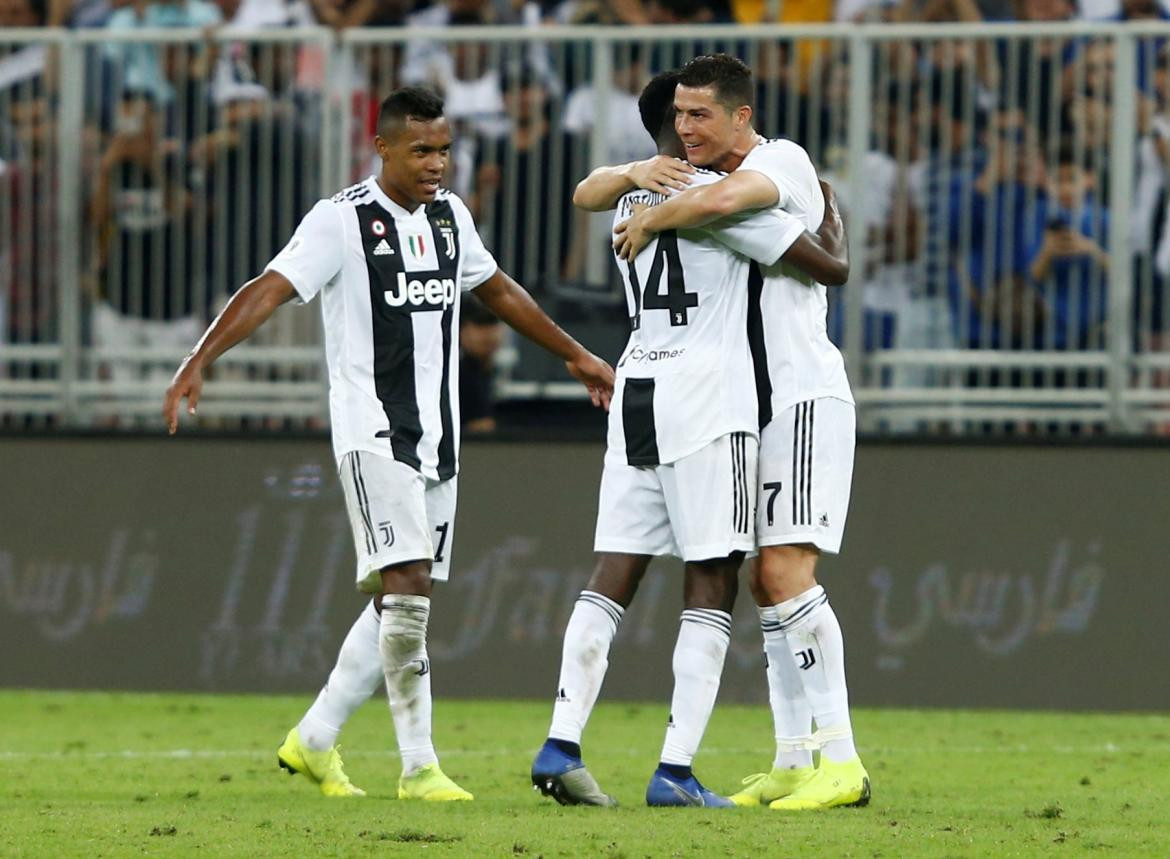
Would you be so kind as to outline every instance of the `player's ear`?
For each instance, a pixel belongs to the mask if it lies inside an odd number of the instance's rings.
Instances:
[[[387,139],[380,134],[377,134],[374,139],[374,144],[376,152],[383,161],[388,160],[390,156],[390,144]]]
[[[750,125],[753,114],[753,110],[751,106],[747,105],[743,105],[738,108],[736,113],[737,127],[742,128]]]

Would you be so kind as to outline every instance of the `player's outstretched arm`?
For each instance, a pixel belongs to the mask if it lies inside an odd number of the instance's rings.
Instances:
[[[720,218],[741,212],[774,205],[779,200],[779,193],[775,184],[764,174],[752,169],[735,172],[716,183],[687,190],[661,203],[635,215],[615,228],[614,248],[621,259],[632,260],[656,234],[667,230],[700,227]]]
[[[613,209],[623,194],[638,188],[666,194],[672,191],[686,189],[690,183],[694,167],[687,162],[669,156],[659,155],[645,160],[614,166],[597,168],[576,186],[573,198],[574,205],[585,210],[597,212]]]
[[[477,297],[505,323],[537,344],[564,360],[568,371],[588,389],[593,405],[608,409],[614,386],[614,371],[607,363],[591,353],[547,316],[523,287],[498,268],[490,278],[474,290]]]
[[[850,270],[847,237],[838,207],[835,193],[827,181],[819,180],[825,200],[825,215],[816,234],[806,231],[781,257],[784,261],[811,276],[819,283],[832,286],[842,286],[847,282]]]
[[[289,280],[275,271],[266,271],[236,292],[180,365],[164,396],[163,413],[169,433],[173,435],[177,431],[179,403],[185,398],[188,403],[187,413],[194,415],[203,384],[203,371],[225,352],[248,336],[267,319],[280,306],[295,296],[295,291]]]

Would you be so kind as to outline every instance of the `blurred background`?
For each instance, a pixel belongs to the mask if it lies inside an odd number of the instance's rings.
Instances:
[[[608,250],[609,216],[585,216],[570,205],[572,188],[591,168],[654,154],[636,114],[636,96],[651,74],[719,49],[741,56],[755,71],[757,130],[800,141],[841,197],[852,242],[853,274],[847,288],[832,291],[829,331],[845,353],[865,433],[955,436],[1155,436],[1170,433],[1169,304],[1170,22],[1157,0],[835,0],[567,0],[563,2],[378,0],[1,0],[0,16],[0,422],[6,428],[157,428],[161,392],[176,364],[223,302],[280,248],[312,203],[376,168],[371,142],[379,99],[402,84],[429,84],[444,94],[458,143],[447,183],[467,201],[492,252],[564,326],[611,362],[620,354],[627,328],[625,303]],[[286,308],[252,340],[219,360],[198,424],[203,429],[324,429],[327,412],[319,314]],[[581,408],[580,393],[556,362],[472,309],[463,330],[465,421],[470,431],[599,420]]]

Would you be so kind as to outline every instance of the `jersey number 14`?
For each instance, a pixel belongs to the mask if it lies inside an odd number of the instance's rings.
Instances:
[[[639,283],[634,261],[628,261],[629,278],[635,307],[631,323],[632,330],[640,329],[642,310],[668,310],[671,327],[684,326],[689,322],[688,309],[699,306],[698,294],[686,291],[682,265],[679,256],[677,233],[673,230],[662,232],[658,237],[651,269],[644,289]],[[660,291],[660,286],[665,271],[668,289],[664,295]]]

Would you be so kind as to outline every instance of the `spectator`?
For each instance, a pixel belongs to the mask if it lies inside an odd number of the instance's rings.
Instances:
[[[194,27],[209,30],[220,25],[224,21],[219,7],[208,0],[173,0],[169,2],[148,2],[144,0],[134,0],[131,4],[118,9],[108,19],[104,28],[111,31],[124,31],[140,29]],[[111,43],[104,45],[104,55],[120,72],[121,88],[149,94],[158,104],[168,104],[174,96],[174,92],[164,73],[164,66],[158,47],[144,43]]]
[[[567,250],[574,179],[570,170],[573,138],[551,127],[549,105],[550,95],[540,75],[528,65],[510,68],[504,82],[504,98],[512,128],[504,139],[478,139],[474,185],[469,204],[486,242],[504,268],[532,291],[559,279]]]
[[[496,428],[494,382],[494,359],[503,342],[504,330],[498,318],[472,295],[464,297],[460,315],[460,343],[459,388],[461,423],[465,432],[474,433],[493,432]]]
[[[928,133],[928,147],[917,209],[925,220],[917,280],[922,286],[923,310],[929,309],[926,339],[930,348],[949,348],[955,344],[947,295],[954,295],[958,288],[955,261],[960,248],[966,209],[971,197],[971,187],[986,158],[985,150],[976,145],[979,117],[971,94],[960,89],[949,102],[940,102],[929,88],[920,98],[918,127],[925,125]]]
[[[1025,107],[1039,130],[1051,137],[1056,131],[1053,119],[1059,115],[1066,73],[1079,51],[1079,41],[1074,38],[1032,38],[1000,41],[997,45],[998,65],[1002,71],[1000,101],[1006,108]],[[1016,20],[1035,23],[1069,20],[1075,12],[1072,0],[1015,0]]]
[[[539,24],[539,18],[524,19],[522,15],[523,5],[516,7],[507,0],[446,0],[408,16],[405,23],[412,28],[441,28],[453,26],[524,23],[534,25]],[[401,75],[404,83],[414,85],[431,85],[444,92],[443,83],[454,79],[454,60],[447,45],[429,40],[415,39],[408,44]],[[548,68],[547,59],[539,45],[530,44],[527,53],[527,60],[543,71]],[[474,69],[474,73],[483,74],[483,67],[478,65]]]
[[[908,109],[916,100],[916,92],[905,93],[903,87],[895,85],[876,103],[874,145],[863,161],[864,192],[847,204],[857,217],[854,229],[860,229],[865,248],[861,258],[862,297],[866,310],[866,348],[929,349],[930,303],[914,277],[919,251],[920,218],[913,191],[921,183],[918,141]],[[926,379],[919,373],[902,371],[894,375],[902,386],[921,386]]]
[[[637,101],[647,76],[640,46],[631,44],[628,50],[616,51],[613,60],[612,87],[604,107],[608,122],[608,146],[602,161],[607,164],[619,164],[654,156],[656,152],[653,142],[647,135],[631,134],[631,129],[639,129],[641,121]],[[562,123],[565,131],[576,136],[584,143],[593,127],[597,109],[593,82],[586,82],[574,89],[566,99]],[[581,165],[587,170],[588,165]]]
[[[1031,347],[1041,310],[1035,292],[1029,287],[1026,265],[1021,259],[1021,249],[1028,247],[1030,217],[1047,186],[1047,171],[1037,139],[1020,111],[999,113],[990,118],[989,132],[999,140],[990,141],[974,183],[965,192],[969,195],[966,207],[953,213],[960,229],[951,239],[957,265],[957,276],[952,282],[952,298],[962,340],[967,347],[989,349]]]
[[[1094,197],[1094,176],[1073,146],[1066,144],[1061,147],[1048,191],[1038,201],[1030,235],[1021,243],[1027,256],[1029,277],[1042,296],[1044,312],[1042,346],[1061,350],[1102,349],[1104,344],[1102,327],[1107,307],[1107,290],[1109,213]]]
[[[0,237],[0,342],[36,343],[55,339],[57,282],[55,155],[57,127],[53,110],[56,75],[53,52],[42,45],[15,47],[0,60],[0,224],[4,227]],[[47,22],[45,5],[25,0],[0,1],[0,27],[41,27]],[[14,373],[26,372],[14,364],[10,367]],[[36,366],[26,369],[36,376]]]
[[[192,300],[195,276],[189,244],[190,200],[185,184],[185,165],[180,158],[177,142],[163,136],[164,113],[153,100],[155,89],[146,92],[128,92],[120,102],[115,134],[102,156],[96,189],[91,204],[91,217],[98,236],[98,301],[93,308],[92,333],[96,347],[123,350],[171,347],[179,354],[198,336],[201,326]],[[109,362],[110,376],[117,381],[142,377],[161,382],[169,379],[173,356],[157,356],[152,362],[125,353]]]

